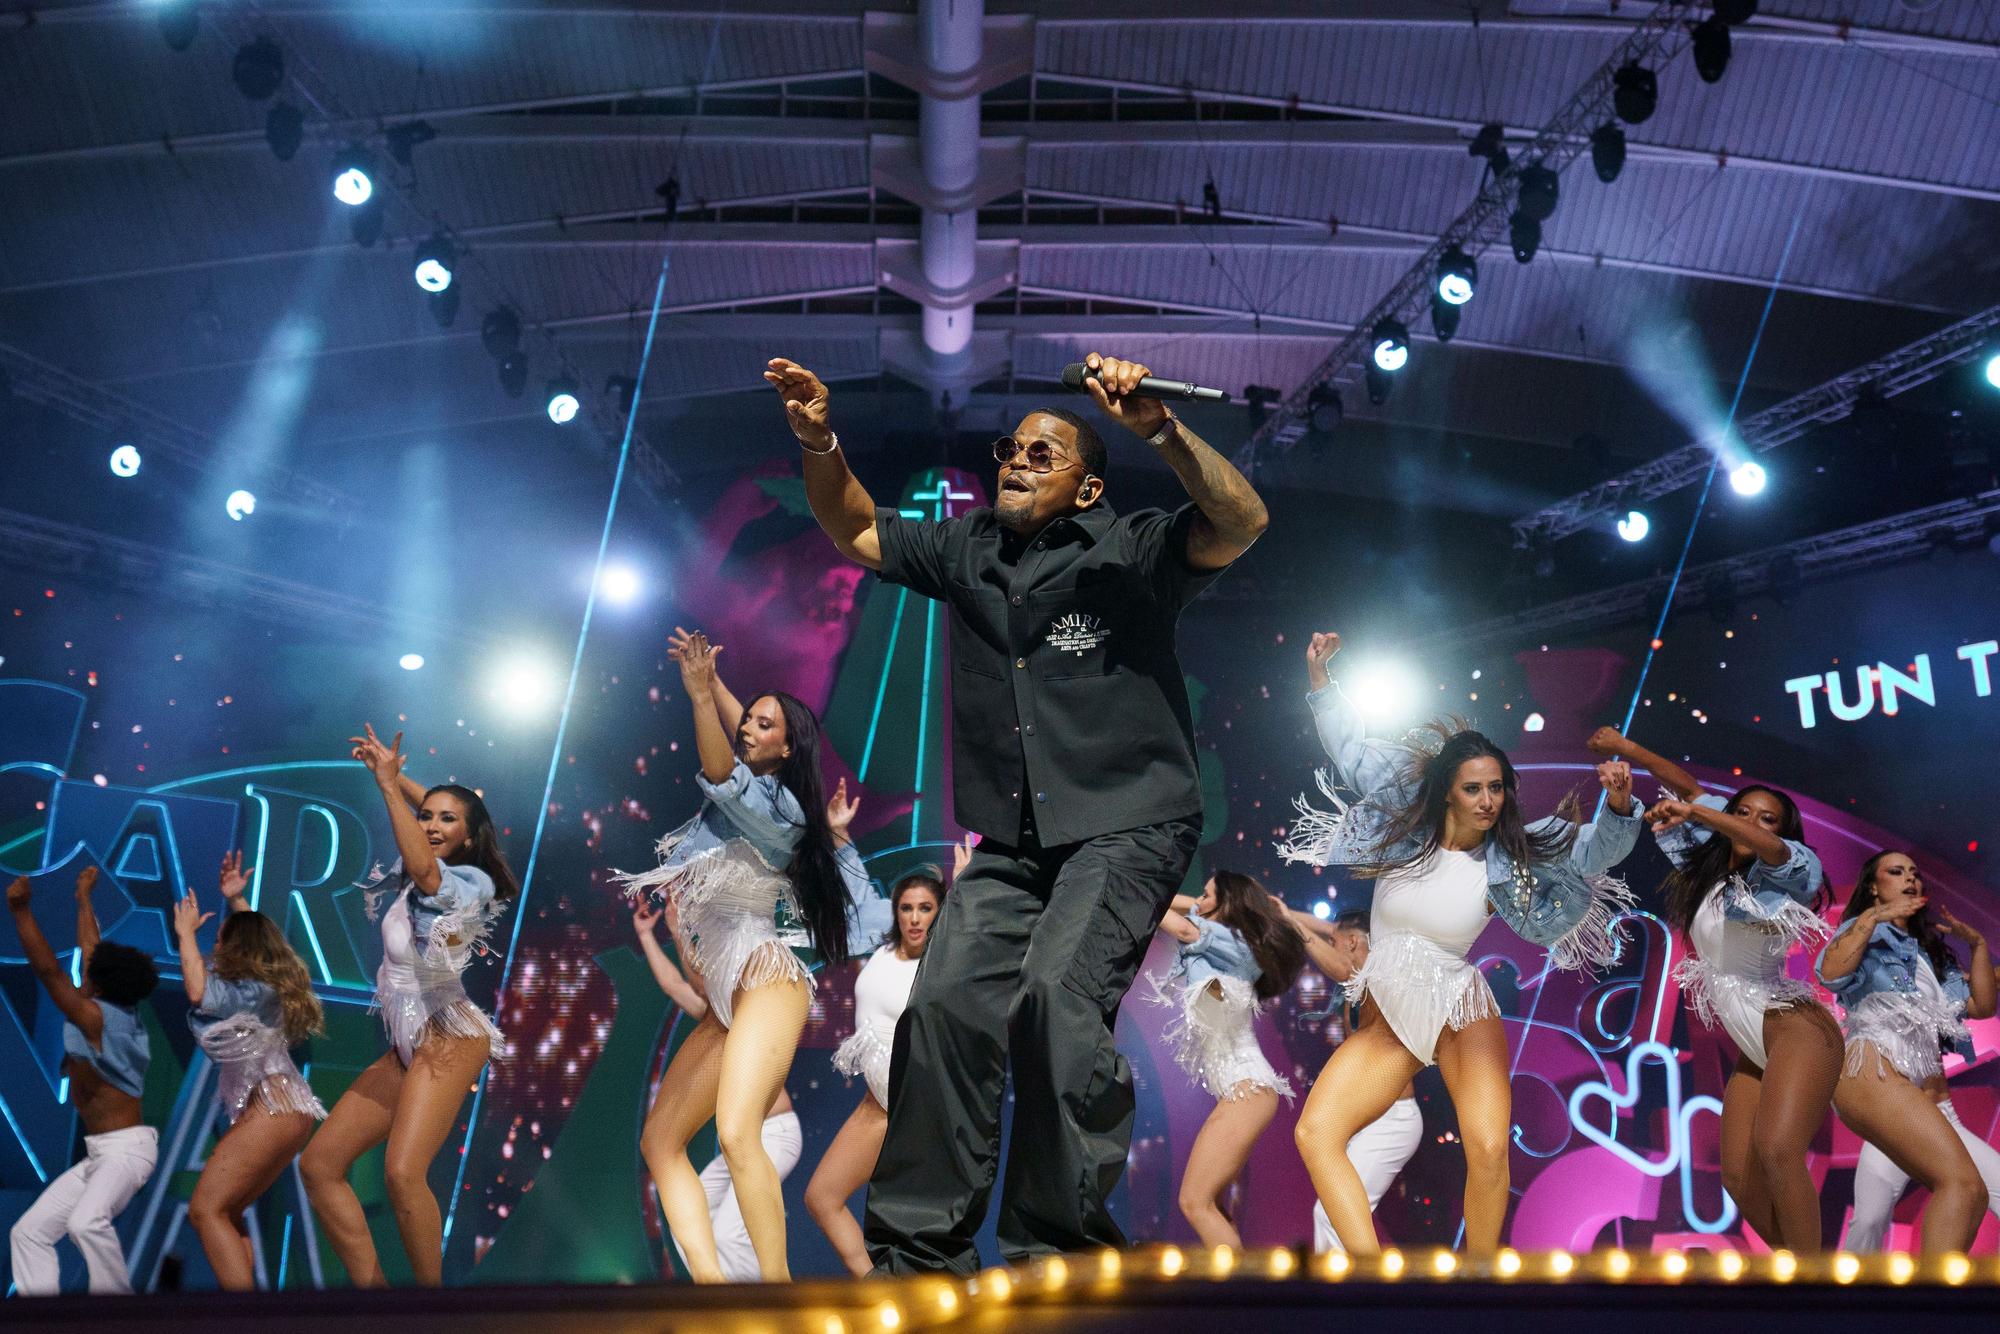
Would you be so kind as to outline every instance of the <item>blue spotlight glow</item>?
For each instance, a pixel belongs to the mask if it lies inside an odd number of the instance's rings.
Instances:
[[[417,285],[426,292],[439,293],[449,288],[452,282],[455,263],[455,250],[448,239],[440,234],[434,236],[417,249],[413,274]]]
[[[122,478],[129,478],[137,475],[141,468],[142,460],[139,450],[134,445],[124,444],[115,448],[110,455],[109,463],[110,469],[115,476]]]
[[[247,490],[238,489],[230,493],[225,502],[225,509],[232,520],[240,521],[255,512],[256,499],[253,493]]]
[[[566,424],[575,418],[580,406],[575,382],[565,375],[550,382],[547,393],[547,413],[552,422],[559,425]]]
[[[406,653],[399,658],[398,663],[403,670],[410,671],[416,671],[422,669],[425,665],[426,660],[421,654],[413,653]]]
[[[627,565],[609,565],[604,568],[599,581],[599,593],[608,604],[619,606],[628,606],[638,600],[643,591],[643,583],[637,571]]]
[[[364,151],[357,148],[349,148],[334,163],[333,192],[338,201],[351,207],[357,207],[368,202],[374,192],[370,163]]]
[[[1643,511],[1633,510],[1616,523],[1616,530],[1619,537],[1629,543],[1637,543],[1643,541],[1650,533],[1650,520]]]
[[[2000,388],[2000,350],[1996,350],[1989,355],[1984,366],[1984,377],[1988,384],[1996,388]]]
[[[1398,321],[1385,319],[1377,324],[1372,332],[1372,359],[1375,366],[1383,372],[1395,372],[1401,370],[1408,361],[1409,354],[1407,329]]]
[[[1767,483],[1767,473],[1761,465],[1753,461],[1746,461],[1732,468],[1729,474],[1730,485],[1739,495],[1754,496],[1764,491]]]
[[[1314,916],[1321,920],[1327,920],[1331,917],[1332,911],[1331,904],[1323,900],[1314,903],[1311,910]]]
[[[491,681],[490,694],[506,712],[519,719],[530,719],[543,713],[556,701],[562,680],[545,656],[529,652],[521,652],[498,664]]]

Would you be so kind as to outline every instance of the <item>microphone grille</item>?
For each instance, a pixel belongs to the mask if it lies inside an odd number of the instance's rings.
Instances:
[[[1067,364],[1061,371],[1060,379],[1064,386],[1072,390],[1079,390],[1083,388],[1087,372],[1087,368],[1084,363],[1079,362]]]

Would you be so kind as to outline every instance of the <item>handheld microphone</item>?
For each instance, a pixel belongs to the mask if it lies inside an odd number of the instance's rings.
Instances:
[[[1176,398],[1218,402],[1229,402],[1231,397],[1226,391],[1196,385],[1190,382],[1171,381],[1148,376],[1142,378],[1134,391],[1137,395],[1158,398]],[[1061,382],[1072,391],[1083,391],[1085,379],[1096,379],[1098,374],[1080,362],[1066,365],[1061,372]]]

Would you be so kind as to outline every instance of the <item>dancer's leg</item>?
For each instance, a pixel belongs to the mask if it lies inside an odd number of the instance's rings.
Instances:
[[[1511,1095],[1505,1027],[1498,1017],[1480,1019],[1460,1030],[1446,1029],[1438,1038],[1437,1063],[1455,1107],[1467,1170],[1464,1210],[1464,1244],[1468,1255],[1486,1255],[1499,1248],[1509,1196],[1511,1124]]]
[[[415,1281],[418,1286],[440,1286],[442,1279],[442,1215],[428,1179],[431,1166],[452,1131],[459,1111],[491,1054],[489,1037],[448,1037],[433,1031],[417,1048],[399,1093],[384,1160],[385,1183]]]
[[[13,1282],[19,1296],[54,1296],[60,1292],[60,1260],[54,1248],[68,1230],[69,1219],[87,1184],[90,1165],[87,1159],[72,1166],[52,1181],[13,1225],[10,1235]]]
[[[1854,1170],[1852,1213],[1842,1245],[1843,1249],[1859,1253],[1870,1253],[1884,1250],[1894,1210],[1911,1178],[1872,1142],[1864,1142]]]
[[[1389,1111],[1352,1136],[1347,1145],[1347,1155],[1362,1184],[1371,1215],[1375,1213],[1390,1187],[1414,1154],[1422,1139],[1423,1117],[1413,1098],[1399,1098]],[[1314,1253],[1344,1249],[1321,1203],[1314,1201]]]
[[[664,1073],[641,1132],[641,1152],[651,1172],[666,1224],[695,1282],[724,1282],[715,1246],[706,1192],[687,1155],[687,1145],[714,1116],[724,1040],[727,1032],[711,1011],[681,1043]]]
[[[726,1159],[720,1152],[700,1175],[709,1199],[711,1222],[720,1268],[729,1282],[756,1282],[761,1278],[761,1269]],[[762,1129],[762,1144],[780,1180],[785,1179],[797,1163],[802,1147],[799,1119],[795,1112],[765,1118]]]
[[[1016,1092],[1009,1158],[997,1228],[1001,1255],[1012,1263],[1037,1255],[1125,1244],[1105,1201],[1126,1168],[1136,1104],[1129,1066],[1114,1044],[1117,1012],[1169,903],[1191,862],[1199,831],[1194,821],[1176,821],[1092,839],[1074,848],[1061,864],[1021,965],[1019,991],[1009,1015],[1009,1046]]]
[[[1805,1159],[1812,1139],[1822,1125],[1840,1075],[1844,1052],[1844,1040],[1830,1013],[1817,1005],[1801,1005],[1764,1015],[1764,1035],[1768,1061],[1763,1074],[1760,1100],[1751,1130],[1751,1150],[1770,1198],[1778,1236],[1766,1239],[1802,1254],[1821,1250],[1823,1242],[1818,1194]]]
[[[1864,1050],[1861,1073],[1840,1076],[1833,1100],[1843,1123],[1870,1143],[1879,1147],[1898,1167],[1931,1190],[1921,1224],[1921,1250],[1927,1254],[1968,1250],[1986,1208],[1986,1187],[1957,1132],[1929,1096],[1900,1073],[1878,1066],[1873,1050]]]
[[[1741,1056],[1725,1085],[1719,1131],[1719,1155],[1723,1185],[1747,1225],[1770,1246],[1780,1246],[1775,1211],[1753,1148],[1753,1131],[1762,1097],[1763,1071]]]
[[[1275,1115],[1279,1099],[1275,1090],[1245,1086],[1235,1096],[1219,1100],[1197,1135],[1188,1157],[1179,1194],[1179,1209],[1205,1246],[1227,1245],[1240,1248],[1242,1241],[1238,1228],[1220,1207],[1221,1196],[1241,1173],[1252,1149]]]
[[[872,1268],[859,1224],[848,1206],[854,1192],[866,1184],[880,1155],[888,1115],[871,1093],[865,1095],[826,1150],[805,1191],[805,1204],[853,1277],[865,1277]]]
[[[268,1114],[253,1095],[240,1118],[223,1135],[209,1155],[190,1199],[187,1216],[224,1291],[253,1291],[257,1285],[244,1211],[257,1200],[312,1137],[316,1123],[310,1115],[298,1112]]]
[[[151,1127],[137,1126],[85,1137],[89,1168],[83,1188],[68,1216],[67,1233],[84,1257],[91,1294],[130,1294],[132,1289],[124,1253],[116,1231],[116,1218],[151,1176],[157,1161],[158,1145],[156,1132]]]
[[[898,1023],[890,1074],[891,1094],[885,1135],[866,1201],[864,1233],[871,1257],[880,1272],[976,1271],[980,1262],[972,1240],[984,1218],[999,1155],[1000,1102],[1007,1062],[1007,1017],[1020,983],[1021,965],[1047,892],[1048,858],[1037,848],[1003,848],[989,840],[981,845],[947,897],[932,931],[905,1011]]]
[[[1348,1152],[1355,1136],[1394,1106],[1403,1089],[1423,1066],[1384,1022],[1367,1023],[1347,1037],[1331,1055],[1308,1095],[1295,1128],[1295,1140],[1316,1192],[1342,1247],[1353,1254],[1371,1255],[1379,1252],[1367,1190]]]
[[[405,1073],[394,1051],[389,1051],[365,1068],[338,1100],[299,1158],[300,1172],[316,1219],[355,1287],[382,1287],[385,1283],[364,1210],[347,1177],[356,1159],[388,1138]]]
[[[1950,1099],[1946,1099],[1937,1105],[1966,1148],[1982,1180],[1986,1193],[1986,1210],[2000,1217],[2000,1152],[1965,1126],[1960,1120]]]
[[[789,1072],[808,1014],[811,992],[804,980],[771,983],[735,993],[732,1022],[724,1041],[715,1107],[718,1142],[729,1167],[737,1200],[765,1281],[789,1281],[782,1181],[762,1142],[765,1117]]]

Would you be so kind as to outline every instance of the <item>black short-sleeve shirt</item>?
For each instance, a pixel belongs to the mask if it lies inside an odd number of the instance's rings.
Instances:
[[[1178,615],[1221,571],[1197,571],[1186,564],[1186,537],[1196,506],[1117,515],[1102,504],[1054,522],[1030,540],[1002,528],[990,506],[940,521],[911,520],[890,509],[877,509],[883,579],[949,605],[955,816],[960,825],[1003,842],[1014,843],[1028,817],[1041,844],[1053,846],[1201,813],[1202,806],[1191,714],[1173,640]]]

